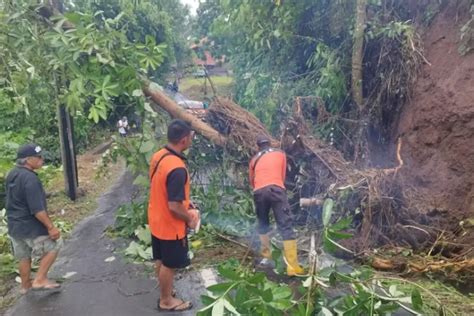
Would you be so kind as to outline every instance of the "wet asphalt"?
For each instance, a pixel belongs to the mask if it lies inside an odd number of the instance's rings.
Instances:
[[[101,197],[98,202],[98,208],[95,213],[78,224],[72,234],[71,238],[66,241],[58,259],[50,272],[50,278],[61,278],[68,274],[74,274],[63,282],[61,291],[48,293],[31,291],[19,299],[13,307],[5,315],[12,316],[79,316],[92,315],[117,316],[140,315],[195,315],[200,305],[200,295],[205,293],[205,287],[199,273],[185,271],[178,274],[175,284],[179,297],[193,302],[194,308],[186,312],[159,312],[157,308],[158,288],[150,265],[132,263],[125,259],[121,253],[126,245],[122,242],[110,239],[105,232],[108,227],[113,226],[115,219],[115,211],[121,204],[130,203],[132,198],[137,192],[137,188],[133,186],[133,177],[129,172],[124,172],[110,190]],[[113,261],[107,262],[106,258],[115,257]]]

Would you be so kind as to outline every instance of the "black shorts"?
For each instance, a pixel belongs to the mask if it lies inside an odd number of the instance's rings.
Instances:
[[[190,260],[188,254],[188,243],[187,236],[179,240],[163,240],[159,239],[152,235],[152,244],[153,260],[160,260],[164,266],[174,269],[179,269],[184,268],[190,265]]]

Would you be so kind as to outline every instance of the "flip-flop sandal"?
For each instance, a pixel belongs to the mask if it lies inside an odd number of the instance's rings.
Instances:
[[[61,286],[62,285],[55,283],[57,284],[48,284],[44,286],[38,287],[31,287],[31,290],[34,291],[56,291],[60,290]]]
[[[188,301],[182,301],[181,303],[170,308],[163,308],[158,305],[158,310],[162,312],[177,312],[186,311],[192,309],[193,305],[192,302]]]
[[[174,289],[173,288],[171,295],[171,296],[175,298],[177,295],[177,291]],[[160,298],[158,298],[158,303],[160,300]]]
[[[175,298],[177,295],[177,291],[174,289],[173,288],[171,296]],[[159,299],[158,297],[157,302],[158,308],[160,304],[160,297]]]

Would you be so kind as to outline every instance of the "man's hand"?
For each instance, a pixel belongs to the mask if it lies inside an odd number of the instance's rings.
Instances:
[[[36,218],[44,225],[48,232],[49,237],[53,240],[56,240],[60,238],[60,232],[54,225],[48,215],[46,211],[40,211],[35,214]]]
[[[196,209],[191,209],[187,211],[191,219],[189,220],[187,224],[189,228],[194,229],[195,229],[198,223],[200,218],[199,211]]]
[[[60,237],[60,231],[54,226],[49,229],[48,230],[49,237],[53,240],[58,240]]]

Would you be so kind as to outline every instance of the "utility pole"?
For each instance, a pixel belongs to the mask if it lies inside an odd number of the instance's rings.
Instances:
[[[74,201],[77,197],[78,180],[76,156],[74,142],[73,119],[63,104],[60,104],[58,108],[58,121],[61,150],[61,155],[65,185],[65,190],[70,199]]]
[[[65,190],[70,199],[74,201],[77,197],[78,179],[77,164],[74,141],[74,137],[73,118],[68,112],[64,104],[58,103],[58,124],[60,141],[61,157],[63,167],[63,171],[65,183]],[[64,13],[64,6],[61,0],[49,0],[49,5],[50,5],[61,13]],[[57,90],[57,97],[59,94],[60,88],[63,82],[63,78],[56,78],[55,82]]]

